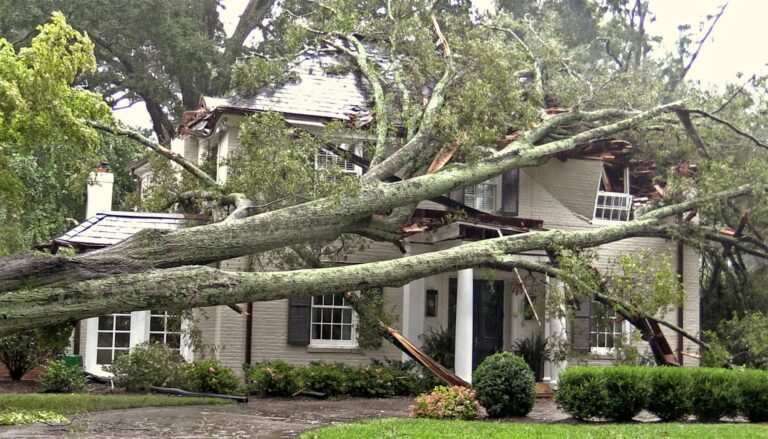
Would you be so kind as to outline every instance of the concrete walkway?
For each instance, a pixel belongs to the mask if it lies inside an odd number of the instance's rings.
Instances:
[[[358,420],[407,416],[411,398],[372,399],[352,398],[328,401],[305,399],[266,398],[262,399],[253,399],[247,404],[216,406],[202,406],[147,408],[94,412],[74,418],[68,426],[52,426],[40,424],[29,426],[0,428],[0,438],[82,437],[97,438],[266,438],[270,439],[295,437],[302,432],[328,425],[351,422]],[[561,421],[568,416],[557,410],[551,400],[539,400],[528,417],[509,421],[544,422]]]

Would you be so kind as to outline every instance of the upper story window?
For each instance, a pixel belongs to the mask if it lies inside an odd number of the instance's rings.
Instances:
[[[362,175],[362,169],[354,164],[350,161],[334,153],[323,148],[318,150],[315,156],[315,168],[319,170],[330,169],[336,167],[340,168],[343,172],[355,175]],[[341,148],[346,150],[348,149],[348,145],[341,145]]]
[[[457,190],[451,193],[452,198],[463,203],[468,206],[485,212],[508,216],[517,216],[518,212],[519,182],[519,173],[518,169],[513,169],[490,179],[484,182]]]
[[[604,168],[602,174],[596,198],[593,219],[601,221],[629,221],[632,216],[633,197],[630,193],[630,176],[628,167],[625,167],[620,170],[616,171]]]
[[[464,190],[464,204],[479,210],[487,212],[493,212],[496,210],[497,200],[497,178],[492,179],[476,185],[466,187]]]
[[[311,304],[310,344],[315,346],[346,347],[357,347],[357,315],[342,294],[328,294],[313,297]]]

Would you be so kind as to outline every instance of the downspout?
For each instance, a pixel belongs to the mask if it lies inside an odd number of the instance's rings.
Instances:
[[[682,240],[677,240],[677,275],[680,281],[681,287],[684,288],[684,244]],[[678,363],[682,366],[684,365],[683,344],[683,337],[681,334],[677,334],[677,341]],[[684,329],[684,313],[683,302],[677,309],[677,326]]]
[[[253,325],[253,302],[249,302],[247,305],[246,316],[245,341],[245,364],[250,365],[252,362],[252,347]]]

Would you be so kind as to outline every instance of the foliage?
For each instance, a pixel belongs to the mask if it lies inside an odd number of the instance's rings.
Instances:
[[[61,353],[68,344],[72,328],[69,324],[41,328],[26,331],[9,336],[0,338],[0,360],[8,369],[10,376],[13,380],[20,380],[27,372],[40,365],[47,359]]]
[[[370,365],[361,367],[354,368],[349,371],[348,384],[348,391],[350,395],[355,396],[375,398],[385,398],[397,395],[401,389],[398,385],[398,377],[396,377],[393,369],[377,365]]]
[[[133,347],[128,355],[118,356],[112,365],[108,366],[107,371],[115,375],[115,384],[132,392],[147,392],[151,386],[166,386],[176,380],[180,365],[183,360],[177,350],[172,350],[161,344],[153,343]]]
[[[603,370],[606,400],[605,410],[602,416],[610,420],[621,421],[629,421],[648,405],[647,369],[635,367],[620,366],[612,368],[607,368]]]
[[[423,394],[417,397],[413,406],[411,406],[410,413],[411,417],[442,419],[461,419],[465,420],[474,419],[478,417],[480,413],[480,405],[475,395],[475,391],[469,388],[458,386],[447,387],[445,386],[438,386],[430,394]]]
[[[518,339],[513,342],[512,349],[514,353],[524,359],[526,363],[533,372],[537,382],[542,380],[544,372],[544,362],[550,359],[547,347],[547,339],[540,334],[536,334],[528,338],[522,339]]]
[[[727,364],[732,364],[751,368],[768,369],[768,314],[761,312],[748,312],[741,317],[735,316],[730,320],[723,320],[717,327],[716,331],[708,331],[707,337],[714,348],[705,353],[705,359],[708,365],[717,366],[723,366]]]
[[[693,378],[689,370],[682,368],[667,367],[648,370],[648,396],[647,409],[664,421],[675,421],[683,419],[692,411],[691,403]]]
[[[48,362],[45,369],[40,376],[40,387],[43,392],[52,393],[75,393],[84,391],[86,387],[86,381],[85,376],[80,366],[69,364],[64,360],[60,360],[53,360]]]
[[[0,425],[17,425],[37,423],[56,424],[63,424],[68,422],[67,418],[60,414],[55,412],[42,410],[25,410],[23,411],[4,411],[0,412]]]
[[[560,373],[555,399],[558,407],[575,418],[581,420],[585,420],[602,417],[607,409],[606,405],[608,396],[605,384],[605,378],[599,368],[581,367],[569,367]]]
[[[297,374],[294,367],[280,360],[252,364],[246,365],[245,372],[249,394],[256,394],[262,396],[292,396],[299,388],[297,381]]]
[[[532,371],[522,358],[508,352],[489,355],[477,368],[473,375],[473,386],[477,393],[478,400],[487,411],[489,416],[494,417],[517,416],[525,416],[532,410],[535,400],[535,381]]]
[[[692,371],[693,379],[691,394],[692,413],[701,421],[714,421],[724,417],[735,417],[741,405],[742,397],[738,380],[739,376],[735,371],[724,369],[699,368]]]
[[[181,363],[178,378],[179,384],[183,389],[196,392],[203,392],[221,394],[238,394],[241,390],[241,382],[231,369],[223,366],[217,360],[205,359],[195,361],[191,363]]]
[[[741,413],[752,422],[768,422],[768,374],[764,371],[749,370],[739,371],[738,379],[739,390],[741,394]]]
[[[106,410],[111,410],[146,407],[231,404],[231,401],[215,398],[193,397],[179,397],[163,395],[141,394],[90,394],[86,393],[70,394],[4,394],[0,401],[0,412],[9,411],[23,411],[44,410],[67,415]]]
[[[347,393],[347,388],[348,372],[343,364],[330,364],[319,362],[313,362],[306,366],[297,370],[298,380],[301,390],[320,392],[330,396],[337,396]]]
[[[742,423],[704,424],[681,423],[677,424],[655,423],[600,424],[592,425],[557,423],[482,422],[473,421],[390,418],[330,426],[306,432],[299,436],[302,439],[338,439],[383,438],[452,439],[478,438],[499,439],[523,439],[527,438],[548,439],[609,439],[622,438],[645,439],[667,438],[684,439],[736,439],[761,437],[765,435],[765,426]]]
[[[423,344],[422,348],[424,352],[446,368],[451,369],[454,367],[455,343],[454,333],[445,328],[430,329],[429,332],[423,335]]]

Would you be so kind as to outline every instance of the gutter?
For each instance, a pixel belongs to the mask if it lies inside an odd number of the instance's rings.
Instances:
[[[682,240],[677,240],[677,275],[680,281],[681,287],[684,287],[684,244]],[[678,333],[677,340],[678,363],[682,366],[684,365],[684,353],[683,336]],[[677,326],[684,329],[684,305],[682,302],[677,309]]]

